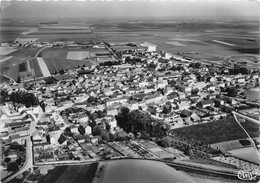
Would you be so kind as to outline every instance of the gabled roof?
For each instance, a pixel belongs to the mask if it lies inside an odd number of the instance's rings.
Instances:
[[[201,105],[214,104],[214,101],[212,100],[205,100],[201,102],[203,104]]]
[[[8,137],[12,140],[13,140],[21,138],[22,137],[18,134],[15,134]]]

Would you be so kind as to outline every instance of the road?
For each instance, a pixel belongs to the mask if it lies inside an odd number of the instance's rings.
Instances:
[[[235,111],[232,111],[232,113],[238,116],[248,120],[249,121],[254,123],[260,126],[260,121],[245,115]]]
[[[40,112],[37,118],[36,117],[31,111],[27,111],[28,114],[32,115],[33,119],[31,125],[30,123],[29,135],[25,137],[26,143],[26,159],[23,166],[19,169],[19,171],[14,174],[1,182],[6,183],[11,180],[18,176],[20,174],[21,174],[30,168],[31,168],[32,171],[33,163],[33,156],[31,136],[32,136],[35,130],[36,125],[39,120],[41,117],[43,113],[43,112],[40,106],[39,108],[40,110]]]
[[[114,57],[118,59],[119,60],[121,59],[113,52],[114,51],[110,49],[112,48],[110,48],[105,44],[103,40],[101,40],[102,44],[114,55]]]

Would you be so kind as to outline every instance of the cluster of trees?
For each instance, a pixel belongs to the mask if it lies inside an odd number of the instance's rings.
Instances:
[[[241,73],[242,75],[246,75],[250,73],[250,70],[246,69],[248,68],[242,67],[236,67],[232,69],[229,69],[229,74],[231,75],[235,75]]]
[[[201,63],[197,62],[196,63],[192,63],[188,66],[190,67],[198,69],[201,67]]]
[[[33,93],[29,93],[24,91],[19,91],[15,92],[12,92],[10,95],[10,99],[13,103],[22,104],[26,106],[27,108],[33,106],[35,106],[39,104],[39,102],[37,98]]]
[[[169,130],[169,126],[163,122],[159,121],[156,120],[151,117],[145,112],[141,110],[134,110],[130,112],[130,109],[126,107],[122,107],[120,113],[116,116],[116,120],[117,120],[119,126],[124,129],[127,133],[133,133],[135,137],[136,136],[141,133],[141,138],[148,139],[153,138],[151,137],[161,138],[165,136],[166,136],[166,132]]]
[[[222,88],[223,87],[220,88],[222,92],[227,92],[227,96],[232,97],[236,97],[237,96],[239,91],[238,88],[234,87]]]
[[[18,171],[20,166],[21,166],[25,159],[25,148],[24,146],[19,144],[17,142],[10,144],[10,147],[9,148],[5,150],[3,154],[8,157],[9,151],[13,150],[11,151],[16,151],[18,155],[18,158],[14,161],[11,160],[11,158],[7,157],[4,159],[4,163],[5,162],[7,166],[7,170],[10,171]]]
[[[131,59],[130,57],[126,57],[125,61],[126,63],[134,65],[134,64],[138,63],[142,63],[141,59],[139,58],[133,58]]]
[[[4,89],[3,88],[0,92],[0,104],[4,104],[7,100],[8,98],[8,91]]]
[[[226,89],[227,95],[230,97],[236,97],[238,93],[238,89],[235,87],[230,87]]]
[[[109,66],[116,65],[120,65],[120,61],[116,62],[116,61],[111,62],[113,61],[106,61],[108,62],[103,62],[98,65],[103,66]]]

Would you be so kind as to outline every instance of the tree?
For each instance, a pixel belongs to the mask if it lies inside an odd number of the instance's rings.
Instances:
[[[85,129],[81,124],[78,128],[79,133],[82,135],[86,134],[85,133]]]
[[[197,62],[194,64],[194,68],[200,69],[199,68],[201,67],[201,63]]]
[[[7,171],[18,171],[19,170],[19,166],[17,162],[13,162],[9,163],[7,167]]]
[[[163,106],[163,113],[166,114],[170,113],[172,108],[173,107],[169,104],[167,104]]]
[[[21,77],[19,77],[21,76],[17,77],[17,83],[20,83],[21,81]]]
[[[238,89],[234,87],[230,88],[228,88],[226,89],[227,93],[228,96],[231,97],[236,97],[238,93]]]
[[[8,93],[7,90],[3,89],[5,90],[1,90],[0,97],[0,103],[4,104],[6,101],[8,97]]]
[[[109,131],[110,131],[111,127],[112,126],[108,123],[106,123],[106,130]]]
[[[39,103],[38,99],[36,98],[34,94],[25,92],[23,91],[18,91],[16,92],[12,92],[10,96],[10,100],[14,103],[23,104],[28,108],[29,107],[38,105]]]
[[[62,69],[58,72],[62,75],[65,73],[63,69]]]
[[[11,158],[8,157],[4,159],[5,164],[6,163],[10,163],[11,162]]]

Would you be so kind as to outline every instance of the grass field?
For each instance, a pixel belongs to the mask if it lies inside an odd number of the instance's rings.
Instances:
[[[95,176],[95,173],[97,169],[98,163],[91,163],[93,164],[81,165],[72,165],[68,166],[66,165],[62,166],[58,166],[56,167],[52,170],[50,170],[48,174],[40,179],[38,183],[62,183],[66,182],[75,183],[91,183],[93,180]]]
[[[193,138],[201,141],[207,144],[210,144],[233,140],[247,138],[246,134],[236,122],[234,118],[229,118],[221,120],[200,124],[171,130],[172,133],[176,134],[180,133],[184,135],[185,137],[190,139]],[[244,124],[243,122],[243,126],[247,131],[251,137],[258,137],[259,135],[259,129],[258,125],[249,122],[245,122]]]

